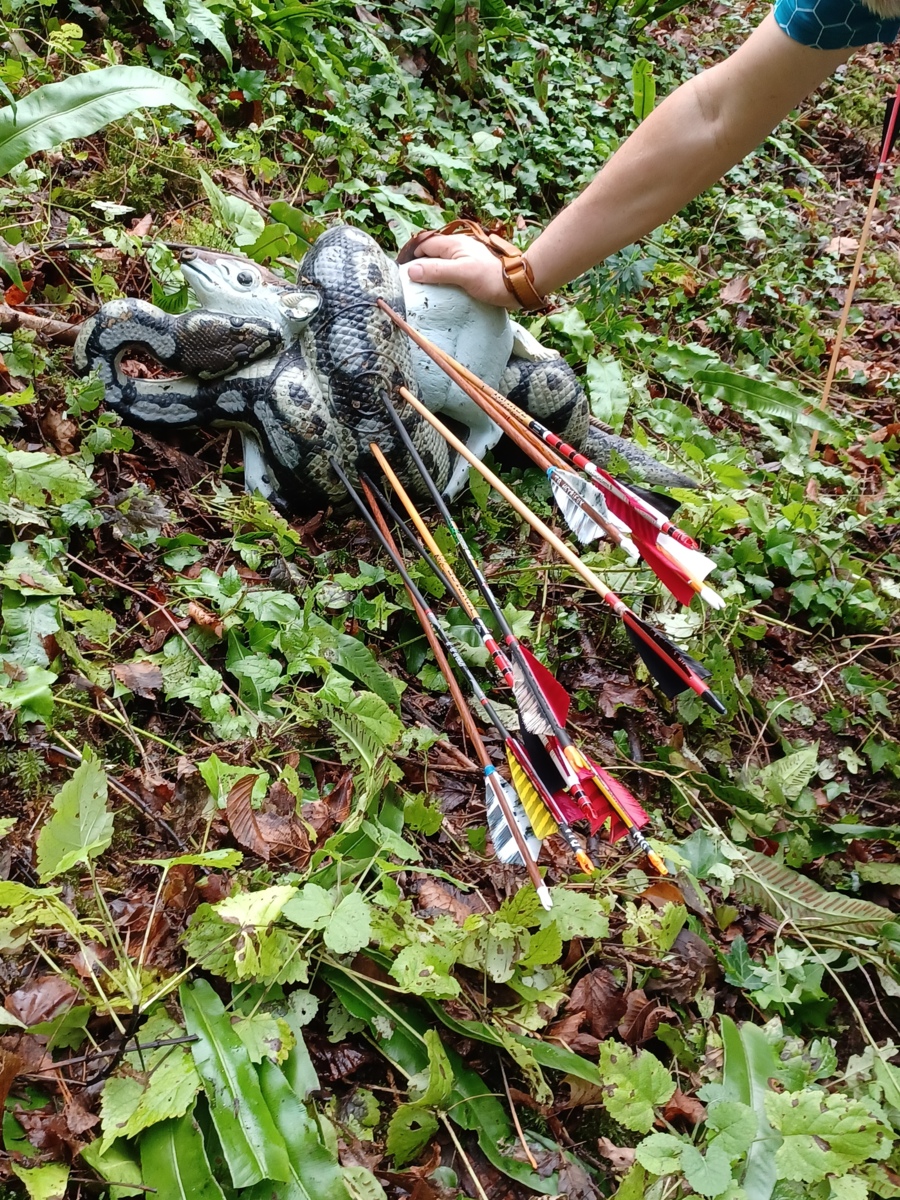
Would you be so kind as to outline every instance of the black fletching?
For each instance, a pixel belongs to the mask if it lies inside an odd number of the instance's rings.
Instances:
[[[628,489],[647,503],[664,514],[670,520],[681,506],[681,502],[666,494],[643,488],[630,483],[626,485]]]
[[[635,628],[630,620],[626,620],[625,625],[630,640],[660,688],[669,699],[674,699],[683,692],[690,690],[690,686],[670,664],[670,660],[703,682],[710,677],[710,671],[645,622],[639,622],[640,632]],[[725,714],[726,708],[710,689],[706,688],[700,694],[701,698],[718,713]]]
[[[532,767],[535,773],[548,792],[552,795],[561,789],[563,781],[560,772],[538,735],[528,731],[523,727],[519,734],[519,739],[525,748]]]
[[[890,130],[891,121],[896,106],[898,102],[896,95],[888,99],[886,104],[881,136],[881,161],[886,160],[895,146],[900,130],[900,119],[896,120],[892,130]],[[890,141],[888,145],[889,129],[890,131]]]

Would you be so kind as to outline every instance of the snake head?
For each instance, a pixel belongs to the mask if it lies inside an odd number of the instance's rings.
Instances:
[[[180,265],[187,282],[202,307],[231,315],[262,318],[283,327],[288,339],[297,335],[317,313],[322,303],[321,292],[310,283],[293,284],[246,258],[221,252],[188,247],[180,253]]]

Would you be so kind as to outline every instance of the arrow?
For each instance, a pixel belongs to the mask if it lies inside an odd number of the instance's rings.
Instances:
[[[575,746],[556,716],[552,697],[556,691],[568,696],[548,670],[526,651],[514,634],[475,559],[390,399],[385,395],[383,401],[400,438],[416,465],[503,635],[514,664],[514,691],[524,726],[543,741],[563,781],[563,786],[579,806],[595,832],[610,817],[617,817],[633,845],[646,854],[657,871],[667,873],[664,863],[640,833],[639,826],[649,819],[636,800],[619,784],[617,789],[608,788],[590,760]],[[426,543],[439,562],[443,556],[420,516],[378,448],[373,443],[370,448],[390,480]],[[417,408],[423,407],[402,388],[401,394],[413,400]],[[459,601],[470,604],[463,588]],[[629,803],[624,808],[621,802],[623,791]],[[612,834],[614,841],[617,834],[614,820]]]
[[[380,300],[379,304],[482,410],[548,475],[552,493],[569,528],[582,543],[605,535],[634,558],[641,557],[679,602],[689,606],[695,594],[712,608],[723,609],[726,602],[703,582],[716,565],[698,550],[695,542],[644,499],[585,458],[423,336]],[[581,479],[569,470],[567,463],[577,460],[577,465],[592,475],[593,483]]]
[[[466,678],[473,693],[504,742],[512,778],[527,816],[536,835],[542,839],[558,831],[583,871],[590,874],[595,867],[578,842],[568,818],[579,819],[582,814],[563,794],[555,795],[552,790],[555,780],[551,777],[549,788],[525,747],[509,733],[478,683],[464,659],[454,653],[454,659]],[[455,595],[455,589],[438,564],[372,481],[364,477],[365,487],[376,497],[379,507],[390,516],[410,543],[451,595]],[[442,629],[441,636],[453,643],[453,639]]]
[[[400,388],[400,395],[444,437],[486,480],[556,551],[623,621],[630,639],[664,694],[671,699],[689,688],[721,715],[727,711],[705,681],[710,676],[707,670],[645,622],[566,546],[528,506],[492,472],[433,414],[405,388]]]
[[[896,139],[900,112],[900,84],[898,84],[895,96],[888,101],[883,128],[881,149],[869,202],[861,231],[855,260],[848,285],[821,398],[818,404],[819,410],[825,410],[828,404],[857,285],[865,250],[869,240],[871,225],[886,165]],[[812,431],[809,449],[810,458],[815,453],[818,442],[818,431]]]
[[[375,504],[371,513],[336,459],[332,457],[331,466],[403,580],[418,617],[428,637],[430,629],[437,635],[435,641],[429,640],[455,701],[462,720],[478,753],[486,783],[486,808],[489,813],[493,805],[499,812],[508,837],[501,840],[502,861],[520,861],[526,868],[542,906],[548,910],[552,908],[552,898],[538,870],[533,854],[540,845],[529,828],[523,829],[517,821],[516,803],[512,804],[491,761],[484,742],[441,650],[442,643],[458,659],[458,653],[406,570],[388,531],[373,514],[377,509]],[[494,825],[498,828],[501,823],[495,816]]]
[[[644,541],[655,531],[666,534],[690,549],[699,549],[696,541],[668,519],[680,507],[678,502],[665,495],[641,488],[636,485],[626,485],[597,465],[495,389],[486,384],[467,368],[421,334],[383,301],[377,303],[410,338],[441,367],[454,369],[477,391],[477,395],[463,388],[473,401],[478,404],[494,419],[484,401],[503,409],[566,462],[589,475],[606,494],[608,506],[634,531],[635,521],[647,524]],[[462,383],[454,379],[461,388]]]

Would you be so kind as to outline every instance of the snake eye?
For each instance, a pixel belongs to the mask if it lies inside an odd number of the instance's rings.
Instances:
[[[253,276],[251,272],[245,270],[238,273],[237,277],[237,282],[242,286],[248,287],[252,285],[253,281]]]

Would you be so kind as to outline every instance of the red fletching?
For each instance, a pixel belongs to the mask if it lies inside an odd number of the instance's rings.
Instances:
[[[602,492],[606,501],[609,511],[626,523],[631,530],[636,541],[654,543],[660,531],[654,523],[645,516],[637,505],[622,499],[620,494],[608,486],[604,480],[593,476],[593,482]]]
[[[552,711],[558,725],[562,726],[566,723],[571,702],[571,698],[566,691],[549,670],[525,646],[519,645],[523,657]]]
[[[670,558],[658,549],[654,539],[652,544],[636,536],[636,542],[642,558],[647,565],[676,599],[680,603],[686,606],[690,605],[696,593],[683,570]]]
[[[627,787],[597,764],[592,761],[592,767],[605,788],[609,791],[618,805],[638,829],[649,823],[649,817],[640,804]],[[616,817],[613,824],[614,840],[624,835],[628,831]],[[621,828],[621,833],[615,833],[617,823]]]
[[[649,818],[627,788],[602,769],[593,764],[588,767],[580,767],[575,770],[579,781],[590,803],[591,812],[578,811],[578,818],[587,820],[591,833],[596,833],[608,820],[610,828],[610,841],[615,842],[627,835],[629,830],[609,802],[608,798],[598,786],[594,778],[595,774],[614,798],[619,807],[627,814],[638,829],[648,823]],[[554,795],[554,800],[568,799],[565,792],[559,792]]]

